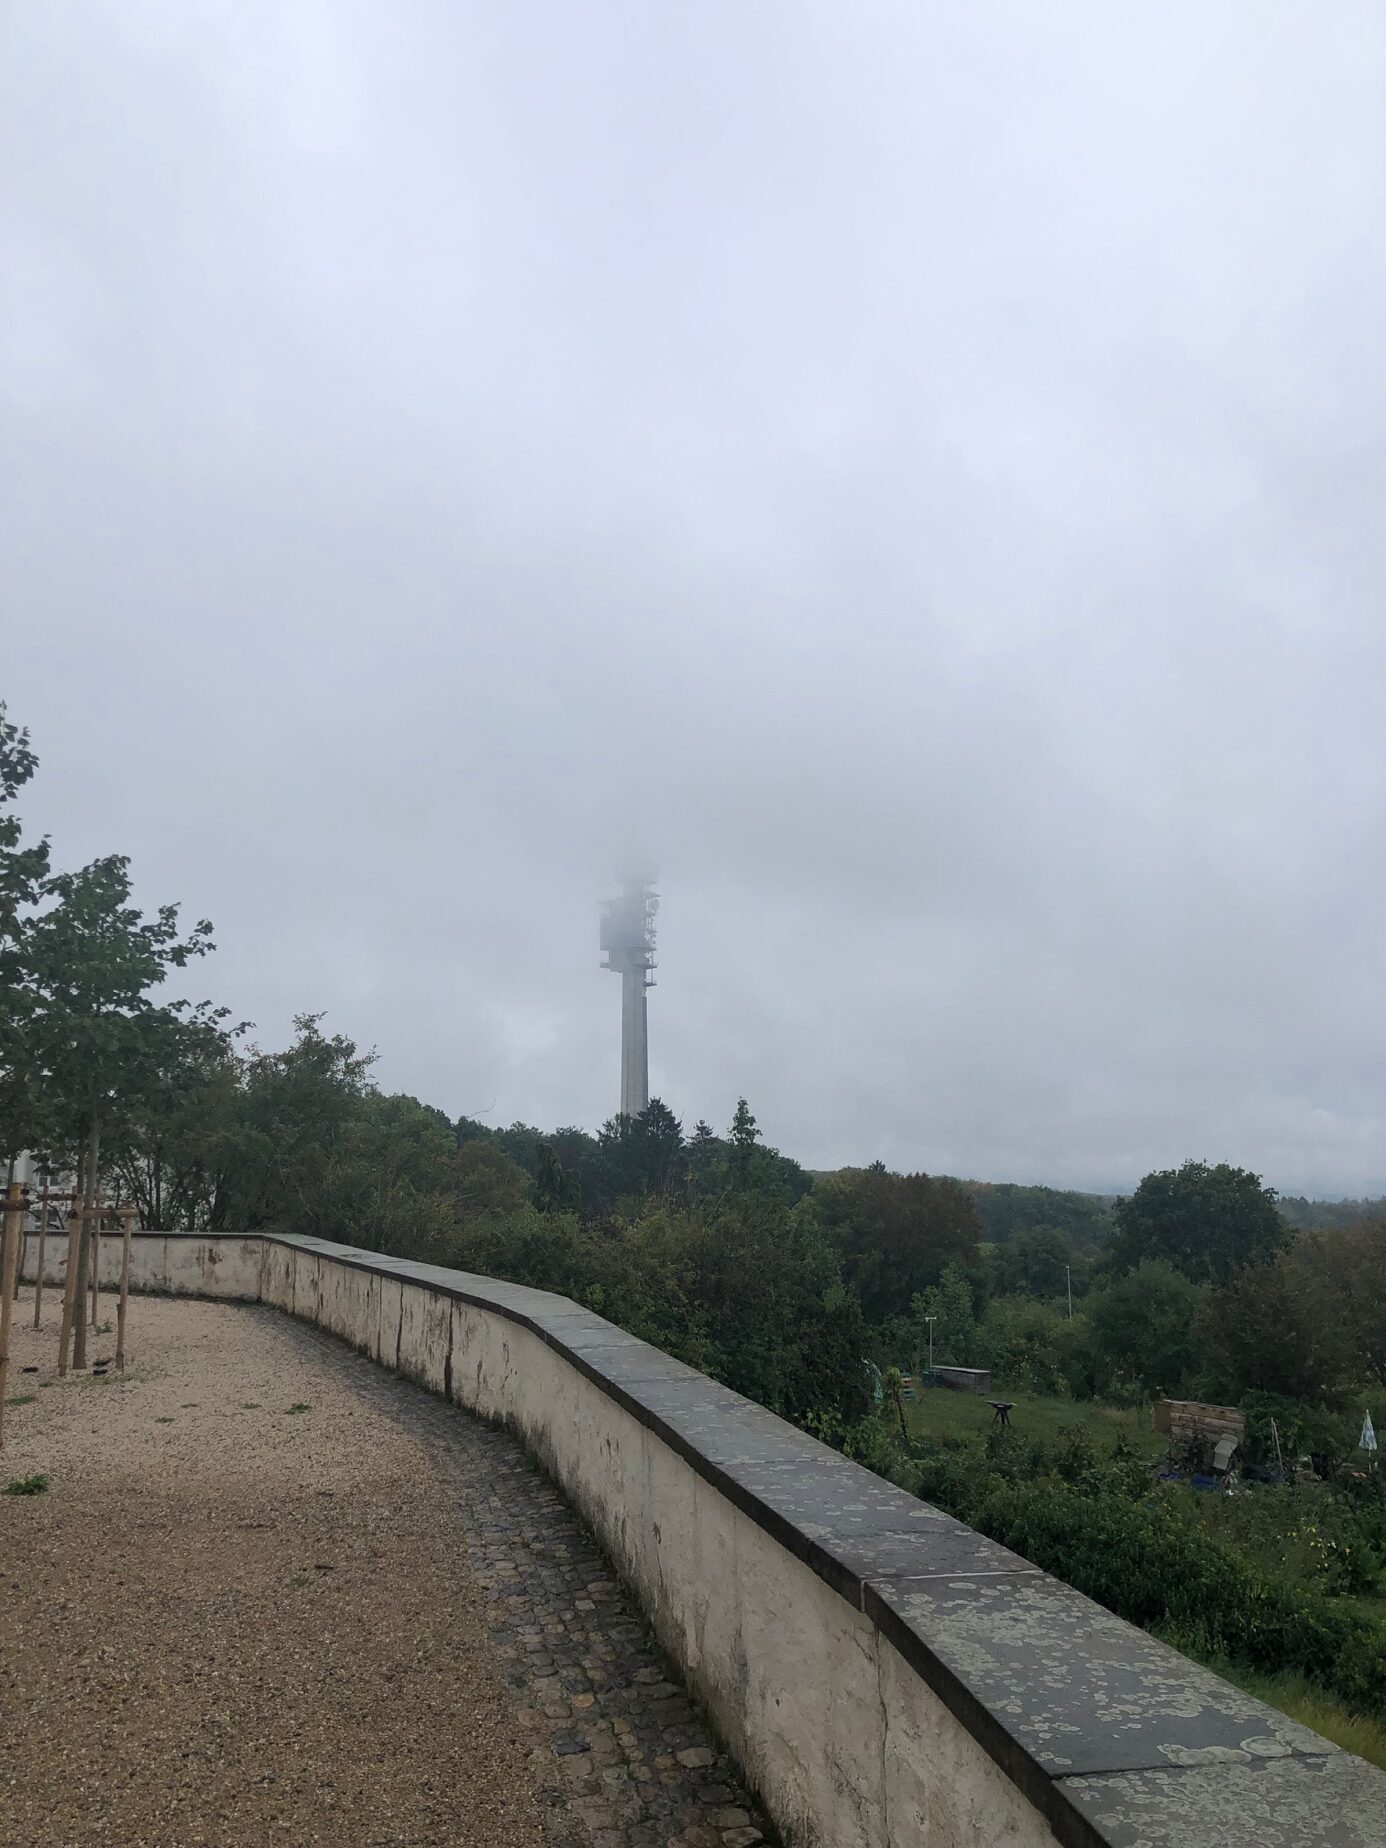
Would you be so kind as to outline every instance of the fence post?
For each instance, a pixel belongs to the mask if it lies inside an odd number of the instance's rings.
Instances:
[[[60,1378],[67,1375],[77,1300],[83,1213],[78,1199],[75,1195],[68,1216],[68,1255],[61,1329],[58,1373]]]
[[[125,1335],[129,1287],[132,1229],[132,1221],[136,1210],[133,1205],[127,1204],[119,1208],[122,1222],[122,1249],[117,1317],[116,1370],[122,1374],[125,1369]]]

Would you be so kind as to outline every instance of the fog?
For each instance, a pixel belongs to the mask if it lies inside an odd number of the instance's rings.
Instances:
[[[745,1093],[770,1140],[814,1167],[882,1157],[894,1167],[1109,1189],[1190,1155],[1239,1162],[1288,1192],[1386,1192],[1386,429],[1386,17],[1377,1],[1108,4],[551,3],[46,3],[7,9],[3,30],[5,627],[0,691],[42,758],[22,811],[64,864],[127,851],[143,899],[214,919],[220,950],[196,981],[278,1046],[301,1010],[378,1048],[380,1083],[489,1121],[600,1124],[618,1102],[619,983],[599,968],[595,907],[637,859],[660,872],[660,972],[650,1003],[652,1089],[684,1117],[724,1125]]]

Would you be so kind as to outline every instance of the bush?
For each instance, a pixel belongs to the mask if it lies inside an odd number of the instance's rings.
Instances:
[[[1103,1458],[1080,1428],[1050,1446],[1001,1431],[986,1442],[937,1445],[911,1455],[892,1443],[882,1420],[873,1438],[848,1449],[892,1480],[1014,1550],[1133,1623],[1186,1635],[1201,1654],[1219,1654],[1260,1672],[1300,1671],[1360,1713],[1386,1718],[1386,1625],[1336,1604],[1320,1590],[1301,1588],[1257,1568],[1232,1545],[1192,1521],[1174,1490],[1153,1486],[1139,1461],[1123,1449]],[[1331,1570],[1323,1575],[1326,1586],[1336,1583]]]
[[[1386,1626],[1331,1604],[1326,1597],[1259,1575],[1232,1547],[1188,1525],[1166,1501],[1136,1503],[1112,1494],[1091,1496],[1064,1485],[1043,1482],[1000,1485],[986,1497],[978,1523],[982,1530],[1127,1619],[1143,1626],[1170,1626],[1201,1641],[1199,1647],[1268,1673],[1300,1669],[1358,1710],[1386,1717]]]
[[[1230,1498],[1200,1498],[1196,1509],[1202,1526],[1212,1534],[1234,1545],[1243,1556],[1265,1571],[1335,1595],[1362,1595],[1375,1590],[1386,1551],[1386,1512],[1381,1505],[1316,1483],[1271,1490],[1260,1490]]]

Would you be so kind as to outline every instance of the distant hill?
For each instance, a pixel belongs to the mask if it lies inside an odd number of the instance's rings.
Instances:
[[[1115,1229],[1111,1210],[1118,1196],[1095,1194],[1031,1185],[965,1180],[961,1183],[971,1195],[982,1223],[984,1241],[1003,1245],[1014,1233],[1042,1226],[1053,1227],[1065,1233],[1078,1245],[1100,1246],[1108,1240]]]
[[[1102,1247],[1115,1231],[1113,1208],[1122,1195],[1092,1193],[1033,1185],[998,1183],[955,1177],[936,1177],[955,1179],[970,1193],[982,1223],[984,1243],[1004,1244],[1016,1233],[1040,1227],[1056,1227],[1080,1246]],[[1369,1219],[1386,1219],[1386,1197],[1314,1201],[1301,1196],[1283,1196],[1277,1201],[1283,1217],[1297,1232],[1349,1227]],[[812,1177],[818,1181],[834,1171],[816,1171]]]
[[[1308,1231],[1348,1227],[1369,1219],[1386,1219],[1386,1196],[1376,1198],[1333,1200],[1311,1200],[1301,1196],[1282,1196],[1278,1202],[1280,1213],[1295,1230]]]

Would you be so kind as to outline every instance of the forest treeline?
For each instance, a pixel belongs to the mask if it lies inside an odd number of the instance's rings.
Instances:
[[[768,1144],[744,1098],[720,1131],[700,1119],[689,1132],[658,1098],[640,1118],[613,1118],[598,1132],[488,1126],[376,1088],[370,1055],[315,1016],[303,1016],[287,1049],[259,1052],[203,1020],[164,1041],[165,1054],[119,1104],[107,1099],[100,1167],[151,1227],[292,1230],[560,1290],[788,1415],[850,1421],[866,1408],[867,1360],[918,1370],[932,1341],[935,1361],[991,1368],[1002,1385],[1132,1404],[1157,1393],[1236,1400],[1250,1391],[1330,1409],[1361,1383],[1386,1384],[1386,1221],[1366,1219],[1296,1234],[1255,1174],[1199,1161],[1146,1177],[1134,1193],[1094,1213],[1092,1198],[1044,1189],[981,1189],[1010,1195],[1003,1237],[991,1238],[976,1184],[871,1165],[816,1177]],[[55,1163],[76,1152],[72,1140],[54,1143]]]

